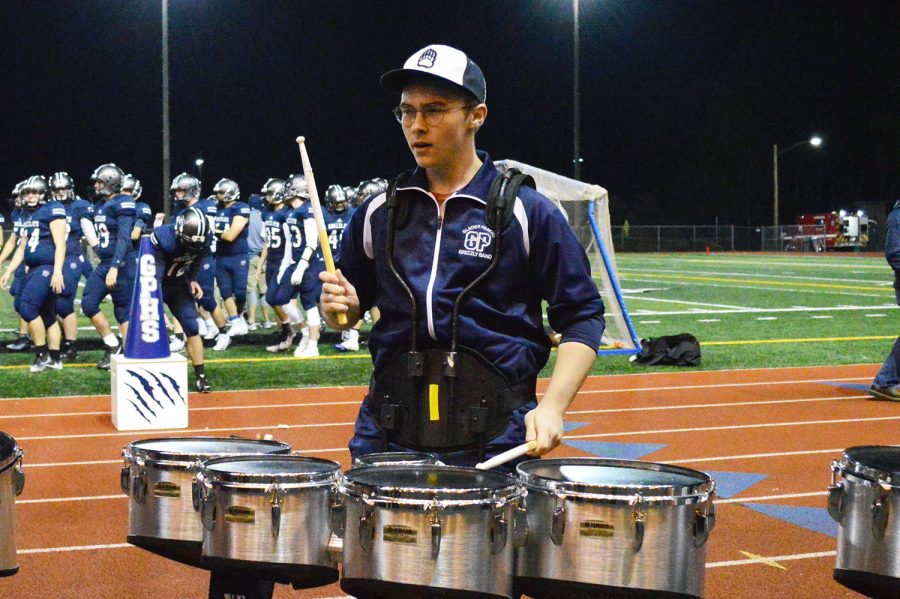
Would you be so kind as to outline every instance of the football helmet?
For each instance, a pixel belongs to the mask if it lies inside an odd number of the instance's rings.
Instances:
[[[381,187],[374,181],[363,180],[357,188],[358,203],[361,203],[372,195],[376,195],[382,191]]]
[[[27,179],[21,189],[24,205],[30,208],[34,208],[40,204],[44,204],[47,200],[48,186],[46,179],[42,176],[38,175],[34,175]]]
[[[52,174],[49,179],[49,185],[51,194],[54,200],[61,202],[67,202],[74,199],[74,179],[68,173],[60,171]]]
[[[240,198],[240,190],[238,184],[231,179],[223,178],[216,183],[213,189],[217,201],[228,203],[234,202]]]
[[[324,202],[328,210],[332,213],[342,213],[346,211],[348,207],[348,202],[347,195],[342,186],[334,184],[329,186],[325,191]]]
[[[201,250],[205,245],[209,235],[209,221],[200,210],[194,207],[189,207],[177,216],[175,223],[175,231],[177,239],[184,245],[195,250]]]
[[[104,200],[108,197],[121,192],[124,176],[124,172],[119,167],[112,163],[108,163],[97,167],[91,176],[91,180],[94,185],[93,197],[97,200]],[[97,182],[101,184],[98,190]]]
[[[192,199],[199,199],[201,192],[201,183],[198,178],[188,173],[184,172],[175,177],[171,183],[170,190],[173,201],[178,202],[186,202]],[[179,199],[176,195],[176,191],[184,191],[183,197]]]
[[[261,191],[267,204],[274,205],[281,204],[284,200],[282,193],[285,186],[285,182],[283,179],[271,178],[264,184]]]
[[[131,195],[135,200],[139,199],[142,193],[142,186],[140,180],[130,173],[124,176],[122,187],[122,192]]]
[[[309,198],[308,185],[304,176],[299,174],[297,175],[290,175],[285,183],[282,193],[285,202],[295,198],[300,198],[307,201]]]

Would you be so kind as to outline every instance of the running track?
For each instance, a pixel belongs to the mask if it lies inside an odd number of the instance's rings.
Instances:
[[[859,596],[831,581],[836,542],[832,537],[762,513],[745,505],[824,508],[830,463],[846,447],[863,444],[900,444],[900,404],[867,400],[863,392],[877,368],[873,365],[846,366],[608,376],[590,378],[571,407],[567,420],[584,424],[567,434],[567,441],[660,445],[641,459],[673,463],[701,470],[760,475],[730,498],[718,500],[718,523],[710,538],[707,555],[706,596],[718,598],[822,598]],[[21,569],[18,575],[0,580],[0,593],[5,597],[206,597],[209,574],[169,561],[125,544],[128,502],[119,487],[120,450],[131,441],[160,435],[153,433],[118,433],[110,422],[108,396],[68,398],[0,399],[0,429],[15,436],[25,451],[26,487],[17,502],[17,541]],[[214,393],[190,396],[191,426],[187,431],[171,431],[171,435],[254,435],[267,432],[305,454],[336,460],[346,469],[350,458],[345,448],[363,390],[357,387]],[[343,597],[338,585],[299,592],[279,585],[275,597]],[[556,457],[591,455],[571,445],[562,445],[551,454]]]

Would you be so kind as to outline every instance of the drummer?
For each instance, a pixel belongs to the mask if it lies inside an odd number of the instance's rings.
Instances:
[[[522,187],[501,224],[500,256],[495,269],[461,298],[457,320],[453,318],[453,306],[463,290],[489,267],[494,252],[495,222],[485,218],[490,188],[498,173],[487,153],[476,149],[475,136],[488,117],[485,79],[480,68],[459,49],[433,44],[412,54],[402,68],[383,74],[381,85],[399,95],[399,104],[393,111],[418,168],[399,177],[389,190],[367,198],[355,213],[343,236],[337,273],[323,273],[321,304],[329,325],[343,331],[354,326],[365,312],[377,304],[382,316],[368,339],[375,366],[368,394],[359,412],[349,449],[354,457],[378,451],[428,450],[447,464],[469,466],[529,440],[537,441],[532,456],[544,455],[561,442],[564,413],[592,367],[604,328],[604,309],[584,251],[556,205],[530,187]],[[551,344],[544,330],[541,307],[544,301],[550,326],[562,335],[557,358],[546,393],[538,404],[535,391],[537,376],[549,357]],[[452,354],[454,321],[458,327],[458,344]],[[337,314],[345,314],[348,322],[338,325]]]

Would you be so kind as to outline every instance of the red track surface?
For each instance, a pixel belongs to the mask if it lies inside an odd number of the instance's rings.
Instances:
[[[707,555],[706,596],[719,598],[822,598],[859,596],[831,580],[836,540],[756,512],[742,505],[741,501],[824,508],[830,463],[846,447],[864,444],[900,444],[900,404],[870,401],[862,393],[826,383],[869,384],[876,366],[856,366],[676,373],[591,377],[571,407],[568,421],[590,423],[569,433],[569,439],[666,445],[643,460],[671,462],[695,469],[765,474],[766,478],[728,500],[718,500],[718,523],[710,538]],[[271,433],[305,454],[336,460],[346,469],[350,458],[346,448],[363,388],[331,388],[219,393],[191,396],[190,429],[165,435],[117,432],[110,422],[108,397],[95,397],[0,400],[0,429],[14,436],[25,450],[26,487],[16,506],[20,573],[0,581],[0,593],[5,597],[206,597],[208,574],[126,545],[127,500],[119,488],[120,450],[131,441],[158,436],[215,435]],[[304,598],[344,596],[337,585],[300,592],[278,585],[275,596]],[[556,457],[587,455],[565,444],[551,454]],[[779,557],[776,564],[755,560],[747,555]]]

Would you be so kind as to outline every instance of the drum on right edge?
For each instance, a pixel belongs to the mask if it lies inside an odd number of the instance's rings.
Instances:
[[[836,563],[833,577],[841,584],[872,597],[900,598],[900,446],[856,446],[845,450],[841,459],[832,463],[832,483],[829,489],[828,512],[839,525]]]
[[[713,499],[715,483],[707,474],[684,468],[638,461],[590,458],[559,458],[528,461],[517,466],[520,480],[526,488],[527,542],[516,554],[516,589],[534,598],[594,599],[608,595],[652,597],[702,597],[704,579],[706,540],[716,521]]]
[[[17,555],[15,539],[15,497],[21,493],[24,487],[25,479],[21,464],[23,453],[14,438],[0,431],[0,577],[11,576],[18,571]]]

